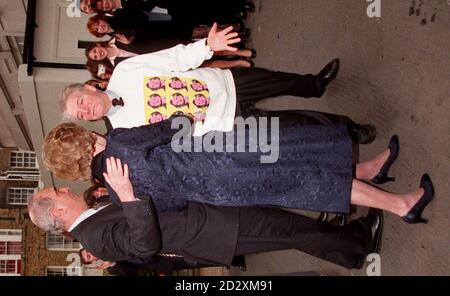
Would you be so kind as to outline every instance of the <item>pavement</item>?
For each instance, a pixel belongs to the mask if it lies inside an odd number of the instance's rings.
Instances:
[[[418,187],[421,175],[426,172],[430,174],[436,190],[435,199],[424,212],[424,217],[430,219],[429,224],[409,225],[393,214],[386,213],[380,261],[381,275],[450,275],[449,187],[450,163],[450,1],[442,0],[381,0],[381,17],[369,18],[366,11],[370,3],[365,0],[255,0],[256,12],[248,17],[246,26],[252,29],[252,35],[249,45],[257,50],[256,66],[277,70],[300,73],[316,73],[333,58],[338,57],[342,60],[338,78],[329,87],[324,97],[320,99],[307,99],[288,97],[264,100],[258,107],[276,110],[289,109],[307,109],[347,115],[357,122],[374,124],[378,130],[378,136],[374,143],[360,146],[360,160],[366,160],[385,149],[391,136],[396,133],[400,138],[401,150],[399,158],[391,171],[398,181],[380,186],[386,190],[397,193],[403,193]],[[233,268],[230,274],[241,275],[265,275],[310,272],[326,275],[366,275],[367,264],[362,270],[349,270],[293,250],[247,256],[247,271],[243,273]],[[358,209],[357,215],[363,215],[366,209]]]

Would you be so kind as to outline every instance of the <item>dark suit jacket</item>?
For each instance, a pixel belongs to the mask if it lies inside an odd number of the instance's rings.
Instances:
[[[131,30],[128,37],[132,36],[133,38],[131,44],[124,44],[118,41],[114,44],[120,49],[139,54],[145,54],[154,52],[170,48],[175,46],[179,44],[188,44],[193,42],[190,36],[184,36],[187,38],[180,38],[176,36],[160,36],[156,37],[149,33],[144,30]]]
[[[201,264],[230,265],[232,261],[237,242],[239,223],[239,208],[219,207],[195,203],[189,203],[188,207],[181,211],[166,212],[157,214],[150,199],[135,202],[123,203],[122,207],[112,204],[86,219],[74,228],[70,233],[74,237],[87,249],[91,251],[96,257],[109,261],[129,261],[134,262],[143,258],[150,258],[160,253],[176,253],[182,255],[188,260]]]
[[[243,11],[244,9],[245,0],[231,0],[223,1],[201,0],[121,0],[123,9],[132,9],[150,12],[157,6],[163,8],[168,9],[168,14],[176,21],[185,25],[211,25],[215,21],[221,24],[240,22],[239,12]]]
[[[151,12],[157,5],[159,1],[157,0],[121,0],[122,8],[125,9],[129,9],[129,8],[133,9],[142,10],[147,12]]]
[[[145,33],[147,40],[162,38],[162,39],[173,38],[189,39],[192,37],[193,25],[189,25],[173,21],[151,21],[145,11],[133,9],[119,9],[113,16],[108,18],[108,23],[115,32],[122,33],[128,37],[136,35],[136,31],[146,32]]]
[[[124,261],[119,261],[113,266],[106,269],[110,274],[118,276],[138,276],[142,272],[146,273],[150,273],[156,275],[160,274],[167,275],[172,275],[174,271],[178,271],[186,269],[190,269],[204,267],[208,267],[211,265],[206,265],[198,264],[187,262],[182,258],[172,258],[160,256],[154,256],[151,261],[144,263],[137,264],[132,262]]]

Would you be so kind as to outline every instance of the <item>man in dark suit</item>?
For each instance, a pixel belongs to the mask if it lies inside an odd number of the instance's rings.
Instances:
[[[380,212],[369,213],[368,217],[356,220],[343,227],[337,227],[282,210],[253,207],[220,207],[196,203],[189,203],[187,208],[180,211],[156,213],[152,201],[135,197],[128,175],[128,166],[123,167],[119,163],[109,165],[105,178],[118,195],[122,203],[121,207],[113,204],[97,209],[88,209],[83,198],[73,193],[67,188],[45,188],[30,198],[28,205],[30,217],[34,224],[46,231],[68,232],[97,257],[107,261],[134,261],[140,258],[148,258],[163,253],[176,254],[199,264],[230,265],[234,257],[255,253],[288,249],[295,249],[349,268],[361,268],[365,255],[376,252],[381,235],[382,217]]]
[[[254,5],[244,0],[213,1],[207,0],[195,0],[191,1],[179,0],[81,0],[80,7],[81,11],[89,14],[94,12],[99,13],[113,13],[120,9],[127,9],[144,11],[153,15],[148,15],[154,20],[172,20],[186,24],[187,23],[198,25],[210,25],[214,22],[224,23],[238,23],[245,16],[247,11],[254,11]]]
[[[86,14],[97,13],[109,13],[113,12],[118,9],[124,9],[129,8],[141,10],[145,11],[150,12],[157,6],[158,1],[152,0],[80,0],[80,10]]]

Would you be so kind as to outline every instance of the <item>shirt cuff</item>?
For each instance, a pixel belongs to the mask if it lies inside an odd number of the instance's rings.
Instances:
[[[202,40],[205,48],[205,55],[207,59],[211,59],[214,54],[214,53],[210,47],[211,46],[207,45],[207,38],[205,38]]]

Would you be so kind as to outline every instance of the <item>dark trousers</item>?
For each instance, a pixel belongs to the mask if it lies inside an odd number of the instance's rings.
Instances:
[[[279,119],[280,127],[288,127],[292,125],[333,125],[340,124],[349,126],[355,124],[353,120],[346,116],[321,112],[308,110],[293,110],[271,111],[259,109],[252,104],[243,103],[238,105],[236,113],[236,116],[242,116],[243,118],[254,117],[257,119],[261,117],[278,117]]]
[[[371,237],[370,231],[363,218],[355,220],[344,226],[340,227],[333,226],[327,223],[322,223],[310,218],[278,209],[260,208],[240,208],[240,226],[235,256],[264,252],[289,249],[296,249],[311,255],[334,263],[349,268],[354,267],[361,258],[367,254]]]
[[[276,72],[260,68],[240,68],[231,70],[235,82],[237,99],[236,110],[236,117],[240,116],[245,118],[252,117],[258,118],[263,117],[279,117],[281,127],[286,127],[293,124],[298,125],[334,125],[339,124],[346,125],[350,128],[356,122],[345,116],[315,111],[305,110],[294,110],[272,111],[263,110],[255,107],[255,104],[262,99],[280,96],[289,95],[307,98],[323,96],[324,90],[317,81],[314,75],[310,74],[303,75],[283,72]]]
[[[324,89],[317,79],[315,75],[309,74],[303,75],[291,73],[272,71],[265,69],[253,67],[254,68],[247,68],[231,69],[236,88],[237,103],[246,102],[250,102],[254,103],[262,99],[287,95],[307,98],[316,97],[320,97],[324,94]]]

